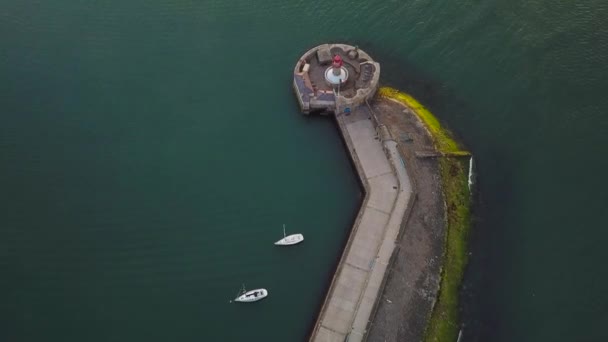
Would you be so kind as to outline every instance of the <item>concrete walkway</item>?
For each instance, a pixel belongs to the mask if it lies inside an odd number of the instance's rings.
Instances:
[[[393,252],[402,221],[410,199],[412,188],[404,163],[397,149],[397,144],[389,135],[378,137],[371,113],[366,107],[360,107],[349,116],[339,115],[337,120],[347,146],[366,191],[366,195],[327,295],[310,339],[314,342],[329,342],[362,341],[384,277],[389,260]]]

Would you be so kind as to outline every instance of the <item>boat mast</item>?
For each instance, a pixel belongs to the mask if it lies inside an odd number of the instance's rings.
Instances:
[[[238,298],[241,294],[245,292],[245,286],[243,282],[242,287],[242,289],[238,291],[236,295],[235,300],[238,299]],[[230,300],[230,303],[232,303],[232,300]]]
[[[286,237],[285,228],[285,224],[283,224],[284,235],[284,239]]]

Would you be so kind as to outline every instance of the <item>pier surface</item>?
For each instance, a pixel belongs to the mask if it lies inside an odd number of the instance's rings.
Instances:
[[[401,341],[422,341],[433,308],[435,304],[441,278],[441,268],[443,264],[446,233],[446,222],[445,205],[439,166],[439,158],[420,157],[421,153],[430,154],[437,152],[432,138],[413,110],[399,102],[384,98],[378,98],[372,103],[372,108],[380,125],[385,125],[393,137],[397,138],[399,150],[406,163],[408,174],[413,185],[414,190],[399,238],[386,276],[384,285],[366,335],[366,340],[370,342]]]
[[[338,114],[336,117],[340,130],[365,190],[366,195],[357,217],[329,290],[310,338],[314,342],[363,341],[373,309],[379,296],[384,277],[412,194],[412,187],[405,164],[398,151],[398,144],[391,136],[386,127],[378,126],[374,115],[367,106],[359,106],[350,115]]]

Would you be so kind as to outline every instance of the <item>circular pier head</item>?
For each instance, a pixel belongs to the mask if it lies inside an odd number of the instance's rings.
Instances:
[[[354,46],[343,44],[323,44],[307,51],[300,59],[294,69],[294,76],[293,85],[302,112],[306,114],[313,112],[327,113],[331,112],[336,113],[349,111],[374,96],[377,89],[380,72],[380,65],[371,58],[368,54]]]

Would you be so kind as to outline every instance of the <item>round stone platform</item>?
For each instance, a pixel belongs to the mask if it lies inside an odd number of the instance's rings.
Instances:
[[[331,113],[350,112],[353,108],[358,106],[374,96],[377,89],[380,73],[380,65],[371,58],[368,54],[354,46],[343,44],[323,44],[309,50],[301,57],[294,69],[294,77],[293,84],[301,110],[305,115],[312,112]],[[339,78],[346,80],[337,84],[326,77],[332,74],[332,62],[335,56],[340,56],[342,63]]]

